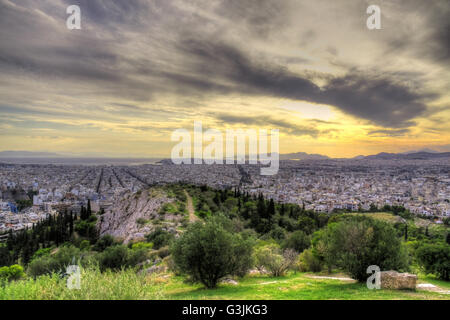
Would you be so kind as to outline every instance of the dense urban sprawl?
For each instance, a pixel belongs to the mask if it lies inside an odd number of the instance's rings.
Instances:
[[[433,160],[327,160],[281,161],[278,174],[271,176],[261,176],[259,165],[174,165],[167,161],[156,164],[134,165],[72,165],[38,164],[0,164],[0,234],[10,230],[17,230],[28,227],[47,216],[65,208],[75,212],[90,199],[93,210],[108,209],[116,198],[121,196],[125,191],[135,192],[143,188],[156,184],[183,182],[208,185],[215,188],[239,188],[252,194],[261,194],[280,202],[301,204],[305,209],[328,213],[338,210],[354,211],[367,210],[374,206],[380,209],[387,205],[401,205],[414,214],[442,217],[450,216],[450,161],[446,158]]]

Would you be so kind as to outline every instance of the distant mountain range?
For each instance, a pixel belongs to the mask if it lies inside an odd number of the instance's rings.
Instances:
[[[419,159],[423,160],[441,158],[445,158],[450,157],[450,152],[445,152],[441,153],[437,152],[428,152],[420,151],[422,152],[406,153],[388,153],[384,152],[374,155],[366,156],[358,159],[378,159],[383,160],[404,159]]]
[[[374,159],[381,160],[404,159],[433,159],[450,157],[450,152],[439,152],[429,149],[425,149],[420,151],[414,151],[399,153],[390,153],[382,152],[375,155],[365,156],[361,155],[350,159]],[[44,152],[20,151],[0,151],[0,158],[23,158],[27,159],[38,158],[75,158],[68,155],[64,155],[56,153]],[[279,154],[279,160],[321,160],[332,159],[326,155],[314,154],[310,154],[303,152],[295,152],[297,153]],[[96,157],[97,159],[101,159],[101,157]],[[82,157],[75,157],[81,159]],[[125,157],[121,159],[126,159]]]
[[[57,153],[43,152],[22,151],[0,151],[0,158],[29,158],[27,157],[36,158],[44,157],[48,158],[59,157],[64,157],[64,155],[58,154]]]
[[[310,154],[303,152],[295,152],[297,153],[281,154],[280,153],[279,159],[282,160],[320,160],[331,159],[327,156],[318,154]]]

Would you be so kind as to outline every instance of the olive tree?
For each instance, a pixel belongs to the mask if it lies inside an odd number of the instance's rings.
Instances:
[[[252,241],[248,239],[244,239],[241,234],[233,234],[224,227],[224,225],[215,219],[209,219],[206,223],[198,222],[191,224],[188,228],[172,245],[172,255],[174,263],[179,271],[189,276],[192,281],[201,283],[208,288],[215,288],[220,280],[229,275],[237,275],[242,276],[246,274],[252,265]]]
[[[369,265],[377,265],[383,270],[405,270],[408,266],[408,257],[400,239],[394,229],[389,223],[369,218],[359,219],[349,219],[328,225],[321,235],[324,241],[315,241],[316,245],[320,245],[320,249],[328,265],[332,264],[345,270],[355,279],[359,281],[364,281],[368,278],[367,269]]]
[[[276,277],[284,275],[289,269],[293,267],[296,261],[298,254],[292,249],[287,249],[283,251],[281,248],[276,245],[269,245],[257,249],[255,253],[257,267],[260,269],[264,269],[271,273],[272,275]]]

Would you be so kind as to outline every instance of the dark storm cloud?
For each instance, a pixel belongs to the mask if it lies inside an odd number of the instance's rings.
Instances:
[[[393,20],[389,20],[389,16],[383,16],[388,25],[388,29],[392,31],[390,35],[389,47],[394,53],[403,52],[417,56],[417,57],[429,59],[439,64],[448,66],[450,59],[450,2],[447,0],[430,0],[426,1],[420,0],[401,0],[395,3],[397,10],[403,13],[404,17],[412,16],[414,19],[405,20],[403,24],[399,24],[398,16],[394,16]],[[420,13],[420,21],[417,17],[417,13]]]
[[[283,130],[288,133],[292,135],[301,136],[307,135],[313,137],[317,137],[321,131],[311,126],[300,126],[280,119],[276,119],[265,116],[239,116],[227,114],[220,114],[216,116],[216,119],[225,124],[240,124],[248,126],[260,126],[271,127],[271,129],[278,129]]]
[[[390,127],[404,127],[414,124],[411,120],[420,115],[426,110],[425,100],[431,97],[412,92],[408,87],[396,83],[395,79],[372,77],[368,74],[351,74],[346,76],[332,78],[324,87],[320,88],[304,76],[293,73],[284,68],[263,62],[255,62],[235,47],[211,41],[203,42],[196,40],[186,40],[180,49],[188,55],[196,57],[198,73],[216,79],[224,78],[232,83],[234,92],[272,96],[332,105],[347,113],[360,118],[368,120],[380,125]]]
[[[218,43],[212,40],[206,41],[200,41],[196,39],[190,39],[182,42],[179,49],[187,55],[195,58],[193,66],[199,75],[204,75],[219,79],[227,80],[236,92],[252,94],[264,94],[273,96],[284,97],[307,100],[313,100],[319,91],[319,87],[310,81],[294,74],[281,67],[272,65],[270,63],[254,61],[238,49],[228,44]]]
[[[426,101],[431,97],[414,92],[388,75],[381,78],[373,75],[349,72],[346,76],[328,76],[325,85],[319,87],[307,73],[301,74],[290,71],[283,61],[254,55],[250,47],[240,47],[235,41],[221,37],[219,22],[211,18],[198,19],[196,15],[178,8],[170,1],[118,0],[83,0],[56,2],[58,10],[47,1],[23,1],[27,6],[23,8],[6,4],[5,0],[0,0],[0,72],[9,77],[30,73],[44,79],[56,79],[58,87],[65,81],[67,88],[82,86],[88,87],[87,93],[126,98],[135,101],[147,101],[159,94],[172,94],[193,99],[208,94],[216,95],[239,94],[278,97],[332,105],[345,113],[386,127],[397,128],[411,126],[415,118],[423,114],[427,110]],[[230,23],[246,25],[252,32],[267,35],[283,26],[289,11],[280,1],[260,0],[237,1],[239,0],[220,1],[214,10]],[[69,4],[79,4],[87,21],[86,31],[68,31],[65,27],[65,7]],[[137,34],[150,42],[149,47],[140,47],[140,41],[132,42]],[[310,29],[303,36],[310,39],[320,36]],[[443,43],[445,36],[437,32],[436,43]],[[48,19],[35,9],[40,10],[56,20]],[[188,4],[197,4],[188,0]]]
[[[423,96],[417,93],[411,91],[408,87],[395,83],[394,80],[386,78],[368,78],[363,75],[349,75],[333,79],[323,88],[321,102],[333,105],[345,112],[361,118],[370,120],[377,124],[389,127],[403,127],[413,125],[412,119],[424,113],[427,108],[424,101],[432,96]]]

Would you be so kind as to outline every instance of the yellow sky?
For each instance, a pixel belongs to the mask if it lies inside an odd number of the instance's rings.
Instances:
[[[130,1],[128,6],[119,6],[113,1],[102,6],[95,2],[80,1],[82,16],[82,30],[68,30],[65,26],[65,1],[42,1],[38,3],[18,3],[8,0],[1,0],[0,28],[0,150],[44,151],[86,156],[168,157],[175,143],[170,141],[171,131],[182,128],[192,130],[194,121],[202,121],[204,129],[280,129],[280,153],[305,152],[323,154],[332,157],[348,157],[386,152],[401,152],[426,148],[438,151],[450,151],[450,84],[448,40],[444,35],[449,3],[435,0],[426,5],[422,2],[375,1],[381,6],[382,30],[367,30],[366,2],[362,1],[234,1],[226,2],[203,0],[191,3],[179,0],[161,1]]]

